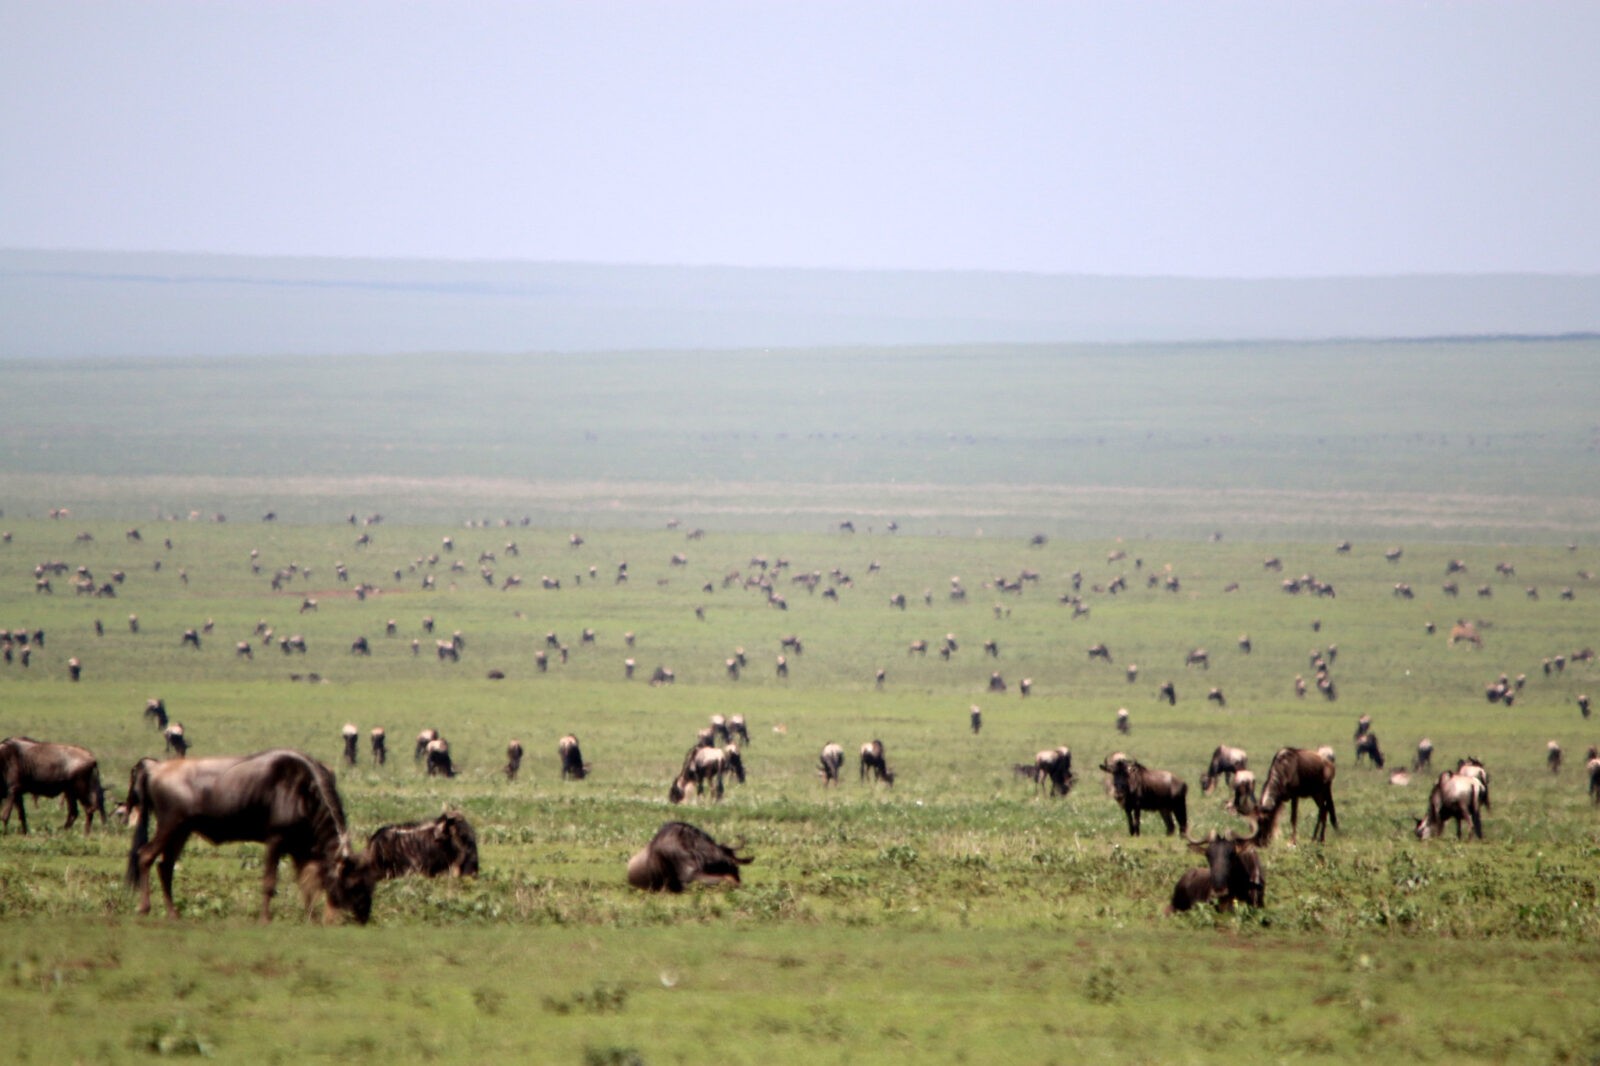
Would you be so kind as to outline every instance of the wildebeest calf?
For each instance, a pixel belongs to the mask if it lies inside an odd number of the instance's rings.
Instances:
[[[447,874],[453,876],[475,876],[480,872],[475,831],[460,812],[446,811],[434,819],[382,826],[369,837],[364,857],[379,880],[414,874],[431,877]]]

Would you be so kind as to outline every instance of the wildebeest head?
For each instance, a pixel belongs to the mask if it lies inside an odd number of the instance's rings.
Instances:
[[[323,886],[330,907],[348,912],[361,925],[369,923],[377,875],[363,855],[340,855],[323,874]]]
[[[1259,859],[1254,855],[1255,846],[1251,838],[1232,833],[1224,837],[1213,830],[1204,839],[1187,838],[1187,847],[1206,858],[1212,890],[1219,894],[1237,885],[1246,885],[1259,880]]]

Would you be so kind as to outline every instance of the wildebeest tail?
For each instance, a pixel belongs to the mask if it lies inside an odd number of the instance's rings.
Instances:
[[[141,760],[132,770],[126,803],[133,829],[125,880],[130,887],[136,887],[140,878],[140,866],[139,853],[149,840],[148,769],[145,760]]]

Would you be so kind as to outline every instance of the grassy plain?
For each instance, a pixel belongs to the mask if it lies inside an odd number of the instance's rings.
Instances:
[[[70,519],[16,522],[0,553],[0,617],[48,635],[29,666],[0,667],[5,732],[74,740],[94,748],[117,795],[133,760],[160,747],[140,715],[146,697],[161,695],[202,754],[291,744],[335,762],[343,722],[387,727],[394,758],[340,772],[355,832],[459,805],[478,827],[485,872],[476,882],[384,885],[371,929],[325,929],[301,920],[288,893],[270,930],[253,926],[259,848],[191,846],[177,875],[181,923],[136,920],[120,879],[125,833],[61,834],[53,804],[38,809],[34,836],[3,838],[0,901],[7,927],[0,1017],[30,1024],[17,1049],[24,1061],[116,1061],[200,1049],[220,1057],[679,1062],[714,1053],[730,1061],[1064,1060],[1098,1053],[1145,1061],[1423,1059],[1591,1061],[1600,1051],[1592,1007],[1600,987],[1600,823],[1581,783],[1581,751],[1600,736],[1573,701],[1598,682],[1592,662],[1544,675],[1540,661],[1594,643],[1597,548],[1409,544],[1396,565],[1372,542],[1340,555],[1328,544],[1074,541],[872,535],[593,530],[573,549],[564,530],[376,525],[366,548],[352,526],[189,522],[108,523]],[[1264,912],[1163,917],[1171,884],[1195,860],[1161,833],[1130,839],[1092,764],[1118,748],[1189,778],[1194,831],[1240,825],[1198,789],[1199,772],[1216,742],[1242,744],[1261,768],[1281,744],[1336,746],[1341,830],[1324,846],[1272,847]],[[1365,712],[1396,763],[1426,734],[1441,766],[1474,753],[1495,773],[1486,843],[1415,842],[1407,832],[1427,790],[1351,764],[1350,727]],[[742,890],[650,899],[622,884],[624,860],[664,819],[681,814],[758,855]],[[716,807],[668,808],[664,790],[685,748],[709,714],[739,712],[752,721],[751,780]],[[893,792],[854,781],[824,793],[813,768],[823,741],[855,746],[883,738],[900,779]],[[113,600],[33,592],[32,565],[48,558],[127,576]],[[1042,799],[1009,768],[1061,742],[1072,745],[1081,782],[1067,800]],[[449,736],[463,775],[447,783],[420,775],[406,739],[429,724]],[[1292,677],[1334,643],[1338,701],[1293,697]],[[304,657],[259,644],[253,661],[232,653],[261,620],[308,639]],[[558,782],[554,741],[575,730],[596,773],[582,784]],[[756,556],[791,561],[777,577],[788,611],[724,577],[757,573]],[[1463,616],[1487,622],[1485,649],[1451,648],[1422,626]],[[1265,556],[1335,585],[1334,599],[1286,595]],[[1482,688],[1502,671],[1529,679],[1514,710],[1485,703]],[[439,662],[422,618],[467,640],[461,663]],[[499,774],[505,741],[517,735],[531,751],[517,784]],[[950,660],[907,654],[910,640],[959,640]],[[532,658],[550,632],[571,649],[541,674]],[[1077,620],[1060,601],[1077,570],[1091,613]],[[804,638],[784,680],[773,669],[781,635]],[[1467,562],[1464,597],[1440,591],[1450,558]],[[1041,575],[1014,594],[990,584],[1027,568]],[[677,671],[677,684],[653,689],[643,679],[658,662]],[[181,632],[215,624],[199,651],[179,646]],[[740,646],[751,666],[734,682],[722,664]],[[1561,775],[1544,769],[1548,739],[1568,755]],[[1212,651],[1208,672],[1181,665],[1196,644]],[[837,601],[789,580],[816,571]],[[268,578],[291,562],[302,572],[275,594]],[[1131,588],[1116,597],[1093,589],[1125,572]],[[1153,695],[1169,677],[1181,696],[1170,710]],[[1087,661],[1095,641],[1113,649],[1113,667]],[[360,633],[375,645],[369,660],[346,650]],[[1179,592],[1147,586],[1150,575],[1179,577]],[[1120,706],[1132,711],[1130,737],[1112,728]],[[981,735],[966,728],[972,703],[985,710]],[[348,589],[364,580],[383,590],[360,601]],[[71,656],[84,662],[84,681],[66,680]],[[986,691],[996,669],[1009,691]]]

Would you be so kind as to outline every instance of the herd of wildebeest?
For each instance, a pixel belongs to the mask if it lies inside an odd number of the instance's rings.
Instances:
[[[320,895],[330,918],[341,910],[366,923],[378,881],[408,874],[470,876],[479,872],[476,834],[461,811],[379,829],[356,851],[331,768],[303,751],[280,748],[243,756],[191,756],[182,724],[170,720],[164,700],[152,697],[143,710],[165,739],[165,759],[141,758],[130,770],[125,798],[109,813],[132,827],[126,874],[142,915],[150,910],[150,872],[155,867],[170,916],[174,917],[173,870],[190,835],[215,843],[256,842],[265,844],[261,918],[268,920],[281,857],[291,858],[308,908]],[[1253,831],[1193,838],[1188,832],[1187,783],[1171,771],[1150,768],[1124,752],[1111,753],[1097,766],[1132,835],[1140,835],[1143,813],[1153,813],[1206,861],[1183,875],[1173,889],[1169,911],[1184,911],[1200,904],[1265,906],[1265,876],[1261,853],[1271,843],[1286,803],[1294,840],[1302,798],[1316,807],[1314,841],[1337,827],[1335,751],[1282,748],[1274,753],[1259,784],[1244,749],[1219,744],[1200,782],[1204,794],[1223,782],[1229,790],[1227,810],[1249,821]],[[16,813],[21,833],[29,832],[25,797],[62,797],[68,830],[83,812],[86,832],[109,814],[95,754],[81,746],[17,736],[0,741],[0,828]],[[678,892],[693,884],[736,884],[750,858],[685,821],[668,821],[627,863],[626,880],[639,889]],[[1472,756],[1436,773],[1431,740],[1422,739],[1407,769],[1394,771],[1396,784],[1423,772],[1434,782],[1414,833],[1424,839],[1442,834],[1448,821],[1482,839],[1482,813],[1490,808],[1490,771]],[[666,795],[671,804],[723,798],[725,778],[746,781],[743,750],[751,741],[744,715],[713,715],[688,749]],[[1013,770],[1053,796],[1067,796],[1077,782],[1069,746],[1044,750]],[[788,563],[753,557],[750,577],[731,569],[723,582],[760,590],[775,609],[788,610],[774,579]],[[413,757],[429,776],[456,776],[448,740],[430,727],[416,736]],[[44,630],[0,630],[0,653],[5,665],[26,668],[47,640]],[[859,780],[892,787],[897,779],[882,740],[873,738],[858,748]],[[568,733],[555,744],[562,780],[582,780],[591,773],[576,736]],[[1386,766],[1370,717],[1362,715],[1354,729],[1355,762]],[[823,789],[839,784],[846,762],[845,747],[830,741],[819,751],[817,767]],[[126,575],[119,570],[104,584],[81,565],[72,581],[79,594],[114,598]],[[1331,671],[1336,644],[1309,660],[1315,689],[1327,700],[1338,699]],[[791,579],[831,598],[853,583],[837,569],[828,581],[817,571]],[[1527,679],[1502,676],[1485,688],[1489,702],[1513,704]],[[1335,597],[1333,587],[1308,575],[1282,581],[1285,593]],[[50,579],[72,569],[53,560],[34,566],[35,592],[53,594]],[[1080,618],[1089,612],[1080,571],[1060,599]],[[1588,747],[1585,766],[1589,795],[1600,806],[1600,750]],[[353,767],[360,761],[360,729],[347,723],[341,732],[344,762]],[[274,629],[263,620],[234,655],[253,659],[254,641],[272,648]],[[565,661],[569,650],[551,633],[533,659],[537,670],[548,670],[550,649]],[[459,631],[435,644],[437,657],[459,662],[466,639]],[[1543,660],[1546,675],[1595,656],[1588,648]],[[1477,625],[1460,619],[1450,631],[1449,642],[1482,645]],[[774,666],[787,677],[788,655],[804,651],[799,636],[784,636]],[[525,753],[521,741],[509,741],[504,776],[515,782]],[[433,552],[410,567],[428,589],[442,557]],[[370,759],[381,766],[388,755],[384,728],[369,729]],[[1016,579],[996,578],[991,588],[1014,592],[1040,576],[1026,569]],[[276,646],[287,657],[307,650],[302,635],[276,636]],[[493,552],[479,554],[479,577],[496,588]],[[269,577],[274,592],[307,572],[292,566]],[[748,664],[742,647],[722,665],[732,679]],[[180,643],[198,649],[212,625],[182,633]],[[1125,575],[1091,589],[1112,596],[1128,589]],[[1209,653],[1194,647],[1184,665],[1209,669]],[[1088,648],[1089,659],[1112,663],[1111,649],[1099,642]],[[1178,577],[1150,574],[1147,583],[1177,591]],[[955,635],[947,633],[939,653],[947,659],[960,648]],[[1551,740],[1546,765],[1559,772],[1562,750]],[[66,661],[70,681],[79,681],[84,667],[76,655]],[[672,684],[674,672],[658,665],[650,684]],[[361,635],[350,646],[351,655],[371,655],[371,644]],[[1175,686],[1167,680],[1157,698],[1176,703]],[[990,692],[1008,688],[998,670],[989,677]],[[963,600],[967,590],[953,577],[948,595]],[[982,710],[971,707],[970,729],[982,730]],[[1225,707],[1226,695],[1213,686],[1206,699]],[[918,639],[907,654],[927,655],[928,643]],[[1125,708],[1115,722],[1120,733],[1130,732]],[[299,613],[317,610],[316,598],[305,596]],[[1465,563],[1451,561],[1446,577],[1465,572]],[[1307,680],[1295,676],[1295,695],[1306,696]],[[1412,588],[1399,582],[1393,595],[1410,599]],[[520,575],[510,575],[498,587],[519,588]],[[1589,718],[1589,698],[1580,694],[1577,709]],[[618,584],[629,579],[625,561],[615,571]],[[251,551],[251,571],[262,574],[257,551]],[[890,608],[906,609],[905,595],[895,595]],[[1282,562],[1269,556],[1264,568],[1281,571]],[[348,569],[337,563],[337,580],[348,583]],[[1024,677],[1018,689],[1026,697],[1033,683]],[[1244,634],[1238,647],[1249,654],[1252,641]],[[635,676],[632,657],[624,663],[626,678]],[[986,641],[985,652],[998,658],[996,642]],[[560,580],[544,577],[544,588],[560,588]],[[1128,681],[1137,680],[1138,666],[1127,665]],[[1456,596],[1456,581],[1448,580],[1443,591]],[[362,584],[358,597],[379,591]],[[1384,553],[1394,563],[1400,548]]]

